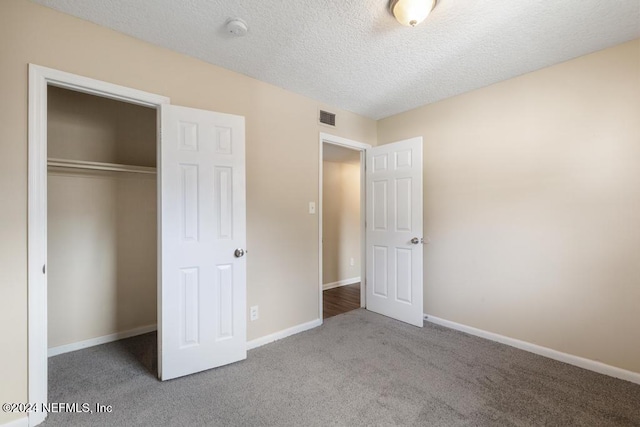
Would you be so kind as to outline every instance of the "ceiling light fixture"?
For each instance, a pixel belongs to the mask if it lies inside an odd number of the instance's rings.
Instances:
[[[392,14],[398,21],[402,25],[414,27],[426,19],[430,13],[436,6],[437,0],[391,0],[389,6],[390,11]]]

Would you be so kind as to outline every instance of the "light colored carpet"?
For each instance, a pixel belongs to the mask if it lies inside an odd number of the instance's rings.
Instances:
[[[611,378],[506,346],[428,323],[421,329],[360,309],[325,320],[324,326],[250,351],[246,361],[163,383],[155,379],[155,334],[149,334],[54,357],[49,360],[50,401],[113,405],[113,412],[106,414],[50,414],[44,426],[309,426],[410,425],[439,426],[543,425],[566,426],[640,425],[640,385]]]

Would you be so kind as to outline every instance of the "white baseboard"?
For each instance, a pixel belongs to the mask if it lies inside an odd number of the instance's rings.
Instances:
[[[296,334],[302,332],[309,330],[322,325],[322,319],[317,319],[312,321],[295,326],[272,334],[259,338],[247,342],[247,350],[251,350],[264,345]]]
[[[424,317],[429,322],[460,331],[483,338],[494,341],[549,358],[602,374],[613,377],[625,380],[633,383],[640,384],[640,373],[638,373],[609,365],[600,362],[569,354],[531,343],[508,337],[472,327],[425,314]]]
[[[143,334],[157,330],[157,324],[152,324],[112,334],[86,340],[50,348],[48,350],[48,357],[56,356],[61,354],[78,350],[127,338]]]
[[[29,425],[28,421],[28,417],[23,417],[0,425],[0,427],[28,427]]]
[[[351,278],[340,280],[340,281],[323,284],[323,290],[326,290],[353,284],[358,283],[362,280],[361,279],[360,277],[353,277],[355,278]]]

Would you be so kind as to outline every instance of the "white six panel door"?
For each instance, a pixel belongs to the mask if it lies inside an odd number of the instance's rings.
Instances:
[[[159,376],[163,381],[238,361],[246,358],[246,257],[234,255],[235,249],[244,249],[246,240],[245,139],[244,117],[163,104],[161,111],[160,183],[161,187],[161,282],[158,295],[158,346]]]
[[[366,160],[366,301],[367,309],[420,327],[423,327],[423,204],[422,137],[419,137],[367,149]]]

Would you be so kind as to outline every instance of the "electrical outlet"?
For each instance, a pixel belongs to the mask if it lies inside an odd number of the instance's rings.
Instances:
[[[257,305],[255,306],[250,307],[250,320],[253,321],[258,320],[259,316],[259,309]]]
[[[349,262],[350,264],[350,266],[354,266],[355,265],[355,261],[353,257],[351,257]]]

